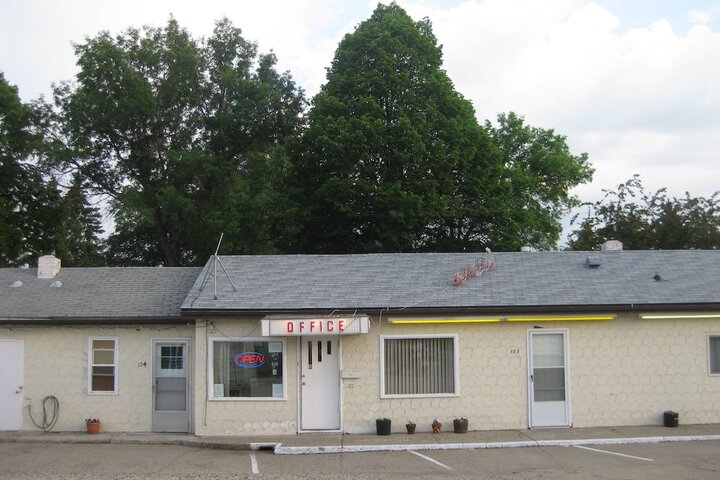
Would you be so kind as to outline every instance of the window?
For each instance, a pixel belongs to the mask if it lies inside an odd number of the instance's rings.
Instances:
[[[708,342],[709,350],[709,366],[711,375],[720,375],[720,335],[716,336],[709,336]]]
[[[88,392],[94,394],[113,394],[117,393],[117,361],[118,339],[115,337],[91,337],[89,340],[89,367]]]
[[[209,393],[211,399],[245,399],[249,398],[285,399],[284,354],[284,342],[247,339],[234,341],[218,340],[211,340],[211,353],[210,376],[212,380]]]
[[[160,347],[160,368],[162,371],[184,371],[184,356],[183,352],[184,346],[180,344],[181,345],[164,345]],[[167,372],[164,374],[169,375]],[[178,372],[182,374],[184,372]]]
[[[401,397],[454,396],[458,394],[458,390],[457,336],[442,336],[394,337],[382,337],[381,357],[382,385],[381,397]]]

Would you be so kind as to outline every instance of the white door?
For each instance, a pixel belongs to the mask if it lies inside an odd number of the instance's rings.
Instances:
[[[23,397],[22,392],[23,388],[22,381],[23,359],[23,342],[12,340],[0,340],[0,431],[16,431],[21,430],[22,422],[22,402]]]
[[[339,336],[313,336],[301,338],[301,384],[300,388],[301,416],[300,420],[301,430],[340,430],[340,387]]]
[[[189,413],[188,376],[188,348],[189,342],[185,340],[176,341],[154,340],[153,345],[154,353],[153,360],[153,420],[152,431],[157,432],[189,432],[190,417]]]
[[[530,418],[530,427],[570,427],[569,397],[568,392],[567,336],[565,331],[529,331],[528,346],[528,359]]]

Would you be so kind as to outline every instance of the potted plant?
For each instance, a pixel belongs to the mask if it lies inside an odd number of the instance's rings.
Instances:
[[[408,420],[408,422],[406,424],[407,433],[410,434],[414,434],[416,429],[416,423],[411,420]]]
[[[376,421],[376,429],[377,435],[390,435],[391,431],[391,420],[388,418],[377,418]]]
[[[454,432],[457,433],[467,433],[468,427],[468,419],[467,419],[463,417],[459,417],[461,418],[456,418],[453,420]]]
[[[88,434],[97,434],[100,432],[100,428],[101,424],[100,420],[96,418],[89,418],[85,420],[86,424],[86,429]]]
[[[442,423],[436,419],[431,423],[433,433],[440,433],[442,428]]]

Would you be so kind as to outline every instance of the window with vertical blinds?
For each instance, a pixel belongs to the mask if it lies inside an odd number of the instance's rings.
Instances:
[[[455,395],[457,391],[455,342],[457,337],[389,337],[383,338],[382,352],[383,374],[383,396],[442,396]]]
[[[720,375],[720,336],[713,336],[708,337],[709,355],[709,367],[711,375]]]

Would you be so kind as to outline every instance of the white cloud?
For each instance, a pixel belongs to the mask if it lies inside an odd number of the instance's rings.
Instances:
[[[650,190],[668,186],[673,194],[709,195],[718,189],[720,130],[720,33],[715,22],[719,12],[710,8],[685,14],[695,24],[681,34],[673,29],[679,19],[665,18],[637,28],[621,29],[621,19],[609,8],[588,0],[469,0],[449,3],[435,0],[399,0],[399,4],[415,19],[430,17],[439,43],[443,45],[445,67],[459,92],[473,101],[480,121],[511,110],[526,116],[528,123],[566,135],[573,152],[588,152],[598,172],[592,185],[581,187],[588,200],[639,172]],[[171,13],[196,36],[209,36],[215,20],[226,14],[264,53],[272,49],[277,54],[280,70],[288,70],[311,97],[325,80],[325,71],[342,36],[369,17],[377,2],[345,0],[276,0],[232,2],[213,0],[200,2],[157,0],[127,0],[123,2],[24,0],[4,9],[0,22],[0,68],[11,83],[18,84],[26,101],[49,89],[50,82],[71,78],[75,71],[71,40],[77,42],[104,29],[116,34],[130,26],[163,25]]]
[[[668,186],[672,193],[682,195],[686,189],[695,195],[709,195],[719,188],[716,182],[720,175],[715,149],[720,143],[720,61],[720,33],[700,24],[693,26],[686,35],[677,35],[667,19],[625,32],[618,31],[619,21],[611,12],[595,3],[578,0],[488,0],[464,2],[453,8],[443,9],[412,2],[402,3],[415,18],[430,16],[438,40],[444,47],[445,66],[457,89],[473,102],[480,119],[494,119],[497,113],[511,110],[524,115],[530,124],[555,130],[565,135],[574,152],[588,152],[597,171],[593,185],[581,187],[584,195],[599,196],[602,188],[611,188],[638,172],[650,190]]]
[[[688,13],[688,17],[692,23],[699,24],[706,24],[710,22],[713,16],[711,11],[690,10]]]

